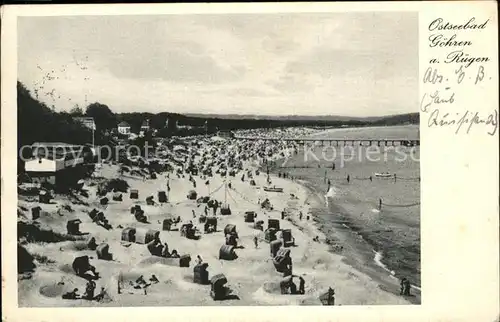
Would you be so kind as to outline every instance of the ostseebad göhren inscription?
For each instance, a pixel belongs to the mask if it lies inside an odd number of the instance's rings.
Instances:
[[[18,21],[18,298],[20,307],[232,305],[330,305],[420,304],[420,178],[418,13],[388,12],[351,13],[281,14],[21,17]],[[459,97],[439,93],[439,101],[429,93],[420,107],[429,110]],[[468,42],[456,36],[435,36],[430,43],[439,46],[444,42]],[[426,73],[426,81],[440,83],[446,77],[436,68]],[[474,61],[465,71],[477,75],[481,62]],[[487,23],[471,21],[466,28],[479,27]],[[451,26],[437,21],[436,30]]]
[[[470,48],[480,48],[481,44],[476,44],[468,38],[470,34],[479,33],[489,27],[489,19],[477,22],[475,16],[463,23],[457,24],[446,21],[442,18],[435,19],[428,25],[429,39],[429,46],[433,51],[443,49],[450,49],[443,58],[435,56],[429,60],[429,66],[425,72],[422,82],[434,88],[431,92],[426,91],[421,100],[421,111],[428,114],[427,127],[449,127],[456,133],[469,133],[474,127],[485,128],[488,135],[495,135],[498,128],[498,110],[494,110],[488,114],[482,114],[472,109],[464,111],[457,111],[452,108],[460,95],[468,95],[457,91],[461,84],[471,84],[475,87],[480,87],[492,80],[491,73],[487,68],[490,57],[473,56],[468,52]],[[453,65],[453,73],[444,74],[439,68],[440,64]]]

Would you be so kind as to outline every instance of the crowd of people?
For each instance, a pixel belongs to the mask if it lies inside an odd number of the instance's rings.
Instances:
[[[214,174],[229,177],[238,177],[244,182],[253,180],[253,172],[248,166],[249,162],[254,162],[254,168],[276,158],[284,157],[287,151],[298,151],[299,147],[297,143],[286,141],[276,141],[271,144],[264,140],[251,141],[243,140],[214,140],[210,138],[188,138],[182,146],[178,144],[162,156],[162,161],[169,164],[169,169],[165,177],[168,190],[170,191],[170,176],[175,175],[179,178],[187,178],[196,190],[196,181],[193,177],[198,176],[206,186],[210,186],[211,178]],[[297,137],[309,135],[318,130],[303,128],[302,129],[270,130],[271,131],[253,130],[240,131],[237,135],[266,138],[271,137],[276,139],[288,137]],[[290,267],[280,284],[282,294],[306,294],[306,282],[303,276],[292,274],[291,263],[290,259]],[[88,279],[84,293],[79,296],[77,288],[70,292],[63,294],[63,299],[83,299],[101,302],[107,293],[103,286],[99,293],[95,295],[97,286],[93,279]],[[145,245],[151,255],[166,258],[177,258],[181,257],[176,249],[170,250],[167,243],[161,241],[159,235]],[[215,216],[223,211],[225,205],[221,202],[207,196],[208,200],[204,202],[203,214],[196,214],[195,210],[192,210],[192,218]],[[146,295],[148,287],[159,282],[158,278],[153,274],[147,282],[142,274],[137,280],[128,283],[134,289],[142,289]],[[408,279],[404,278],[401,282],[401,295],[409,296],[411,285]],[[262,208],[268,210],[274,210],[269,198],[262,200],[257,201]],[[334,290],[329,287],[327,299],[328,305],[334,305]],[[226,244],[237,246],[236,239],[232,241],[234,235],[226,234]],[[287,179],[295,179],[287,173],[280,171],[277,177]],[[253,242],[255,249],[259,248],[259,238],[254,235]],[[196,256],[196,265],[201,265],[205,263],[200,255]],[[93,272],[98,277],[95,267],[89,264],[87,269]],[[268,168],[266,184],[272,184]],[[198,201],[201,197],[195,193],[194,198],[187,198]],[[301,211],[298,218],[302,221],[303,215]],[[319,237],[317,236],[313,240],[319,243]],[[233,189],[230,180],[228,189]],[[328,179],[328,187],[332,183]],[[185,225],[180,229],[188,229]],[[257,169],[254,174],[260,174]],[[97,214],[95,218],[103,217]],[[186,230],[183,235],[189,235]],[[282,212],[282,219],[284,219],[284,212]],[[297,197],[291,195],[292,199]],[[347,176],[347,181],[351,180]],[[193,225],[190,220],[189,224]]]

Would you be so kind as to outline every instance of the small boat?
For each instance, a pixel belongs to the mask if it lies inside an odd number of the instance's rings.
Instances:
[[[271,192],[283,192],[283,188],[273,187],[264,187],[264,191]]]
[[[375,177],[383,177],[388,178],[386,177],[391,177],[394,175],[388,172],[384,172],[382,173],[374,173]]]

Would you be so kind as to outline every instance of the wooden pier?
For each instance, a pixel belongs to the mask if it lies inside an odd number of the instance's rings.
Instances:
[[[420,146],[420,139],[409,139],[405,138],[401,139],[364,139],[332,138],[280,138],[258,137],[236,136],[233,138],[240,140],[252,140],[259,141],[257,140],[270,141],[274,143],[286,141],[292,141],[299,144],[314,144],[324,146]]]

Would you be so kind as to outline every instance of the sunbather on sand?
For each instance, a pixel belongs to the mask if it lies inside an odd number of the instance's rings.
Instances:
[[[73,291],[69,292],[66,293],[62,295],[63,300],[64,299],[68,299],[75,300],[80,298],[80,295],[76,292],[78,292],[78,288],[75,288]]]

